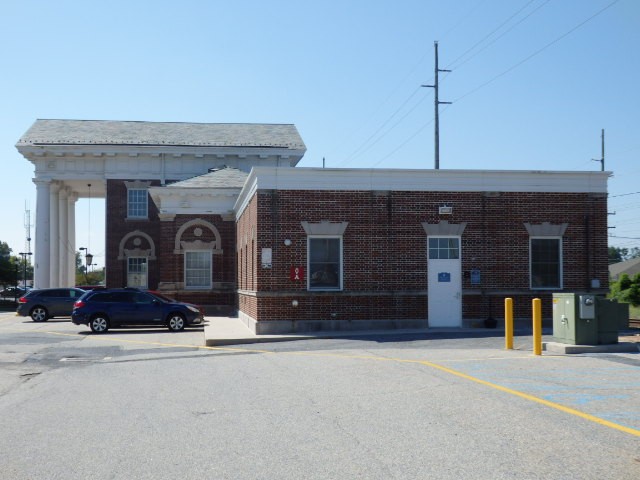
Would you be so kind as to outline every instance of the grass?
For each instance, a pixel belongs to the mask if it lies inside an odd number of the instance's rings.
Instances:
[[[635,307],[631,305],[629,306],[630,310],[630,315],[629,315],[631,319],[640,319],[640,305],[639,307]]]

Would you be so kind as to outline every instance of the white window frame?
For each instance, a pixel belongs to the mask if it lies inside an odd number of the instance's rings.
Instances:
[[[344,266],[343,249],[343,236],[339,235],[307,235],[307,291],[342,291],[343,289]],[[312,274],[311,269],[311,240],[315,239],[322,239],[329,240],[334,239],[339,241],[339,264],[340,272],[338,276],[338,285],[335,287],[329,287],[325,286],[319,287],[315,287],[311,285]]]
[[[427,254],[429,260],[461,260],[461,237],[457,236],[443,235],[441,236],[429,236],[427,240]],[[457,245],[455,249],[452,249],[450,245],[446,245],[446,247],[441,248],[439,244],[435,249],[431,247],[431,240],[437,240],[440,244],[439,240],[444,239],[448,241],[455,238]],[[457,250],[457,255],[455,258],[451,258],[449,255],[452,250]],[[442,251],[447,251],[447,258],[440,258],[440,252],[444,252]],[[432,250],[434,250],[438,253],[438,257],[432,257]]]
[[[148,219],[148,209],[149,205],[148,198],[148,188],[127,188],[127,218],[138,219]],[[144,214],[137,215],[133,215],[131,211],[135,205],[135,210],[142,210],[141,202],[137,201],[133,203],[130,197],[132,192],[144,192],[143,196],[144,198]]]
[[[530,290],[559,290],[563,289],[563,236],[529,236],[529,274]],[[532,245],[534,240],[553,240],[557,241],[559,246],[558,251],[558,265],[559,271],[558,278],[559,286],[533,286],[533,247]]]
[[[127,266],[127,286],[130,287],[142,288],[146,289],[148,287],[149,273],[149,261],[148,257],[135,256],[131,256],[126,258]],[[130,271],[131,261],[135,259],[142,259],[145,261],[140,263],[145,265],[145,271],[143,272],[145,281],[143,285],[130,285],[129,281],[131,273]],[[139,271],[134,273],[142,275]]]
[[[213,264],[213,258],[211,250],[184,250],[184,288],[188,290],[207,290],[212,288]],[[208,267],[209,273],[207,280],[207,284],[197,285],[188,285],[187,276],[188,267],[187,266],[187,261],[190,254],[197,254],[206,254],[209,263]]]

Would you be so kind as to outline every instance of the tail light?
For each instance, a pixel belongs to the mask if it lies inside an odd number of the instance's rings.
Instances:
[[[81,308],[85,306],[87,304],[81,300],[79,300],[74,303],[74,308]]]
[[[27,303],[27,300],[25,296],[21,297],[18,300],[19,303]]]

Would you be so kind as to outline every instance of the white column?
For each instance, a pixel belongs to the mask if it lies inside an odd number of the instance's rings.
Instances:
[[[75,231],[75,208],[78,197],[77,193],[71,192],[68,197],[68,215],[67,213],[68,221],[68,243],[69,247],[68,251],[69,256],[68,265],[69,268],[68,273],[68,286],[75,286],[75,274],[76,270],[75,255],[76,250]]]
[[[51,287],[59,287],[59,269],[60,265],[59,256],[59,245],[60,241],[59,234],[59,205],[58,196],[59,184],[52,182],[50,188],[50,241],[49,245],[50,249],[50,278],[49,282]]]
[[[58,200],[59,204],[58,208],[59,216],[59,266],[59,286],[68,286],[68,188],[63,186],[59,191]]]
[[[50,224],[49,220],[50,210],[50,180],[36,179],[32,179],[35,184],[37,192],[36,208],[35,243],[34,274],[34,286],[38,288],[47,288],[50,284],[50,252],[49,248],[50,242]]]

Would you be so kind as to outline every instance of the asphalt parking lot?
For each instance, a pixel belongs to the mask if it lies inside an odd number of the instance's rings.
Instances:
[[[164,329],[114,330],[100,336],[60,318],[41,324],[11,314],[0,314],[0,408],[9,436],[0,442],[15,478],[65,478],[65,465],[60,456],[72,456],[77,468],[71,478],[137,478],[203,478],[394,478],[565,479],[640,478],[640,352],[533,356],[531,336],[525,332],[515,337],[514,350],[505,351],[502,331],[434,331],[411,334],[364,335],[256,344],[205,346],[203,329],[172,333]],[[93,440],[132,450],[114,466],[105,458],[91,456]],[[185,458],[165,454],[172,442],[202,445]],[[109,398],[127,407],[116,415],[94,404]],[[44,442],[43,430],[65,440],[58,446]],[[33,466],[24,460],[37,453],[40,460]],[[46,476],[47,471],[59,471],[59,475]]]
[[[386,361],[421,364],[533,402],[545,405],[640,437],[640,351],[632,353],[607,353],[566,355],[543,352],[542,356],[533,355],[532,337],[527,334],[516,336],[513,350],[505,350],[502,331],[476,329],[461,331],[431,331],[424,333],[346,334],[331,338],[331,349],[373,348],[376,352],[391,344],[405,356],[376,358],[377,361]],[[289,342],[262,342],[258,345],[250,344],[242,345],[240,340],[233,345],[209,347],[205,345],[204,327],[190,328],[178,333],[168,332],[166,328],[124,329],[113,330],[104,335],[93,335],[88,327],[72,325],[67,318],[53,319],[45,323],[34,323],[29,318],[17,317],[10,313],[0,313],[0,317],[6,327],[8,321],[26,331],[43,332],[49,335],[76,336],[86,337],[98,342],[135,344],[148,347],[176,347],[218,351],[293,352],[307,351],[311,353],[325,347],[313,337],[296,337]],[[429,342],[429,359],[423,358],[423,352],[412,347],[418,342]],[[638,341],[640,336],[631,330],[621,341]],[[220,330],[221,336],[230,330],[226,327]],[[548,330],[545,340],[552,340]],[[211,324],[214,318],[209,318],[207,324]],[[325,335],[318,338],[328,340]]]

